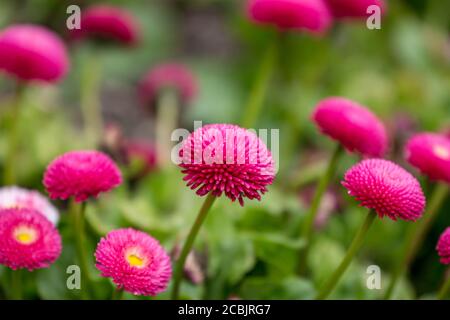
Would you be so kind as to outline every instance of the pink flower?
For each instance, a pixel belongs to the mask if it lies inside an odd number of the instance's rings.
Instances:
[[[52,199],[67,199],[73,196],[77,202],[84,201],[90,197],[97,197],[100,192],[107,192],[119,185],[122,181],[121,173],[116,165],[106,154],[96,151],[71,151],[58,157],[49,164],[45,173],[43,183]]]
[[[180,151],[181,161],[180,166],[185,175],[184,179],[193,190],[197,189],[197,194],[203,196],[211,192],[216,196],[221,196],[222,192],[233,201],[238,200],[243,206],[243,197],[260,200],[262,194],[267,191],[266,186],[272,184],[275,175],[274,162],[271,154],[262,140],[254,133],[234,125],[224,124],[213,124],[204,126],[196,130],[184,141]]]
[[[450,140],[444,135],[432,133],[419,133],[412,137],[407,143],[405,149],[405,154],[407,161],[431,179],[443,181],[450,183]]]
[[[372,157],[381,157],[387,152],[388,140],[386,130],[382,123],[371,111],[355,102],[344,98],[336,97],[332,97],[323,100],[317,105],[312,116],[313,120],[321,131],[323,133],[338,141],[349,151],[356,151],[364,155]]]
[[[36,269],[49,267],[60,255],[62,248],[61,238],[57,230],[52,223],[37,211],[28,209],[0,209],[0,263],[15,270],[25,268],[31,271]]]
[[[39,212],[55,225],[56,225],[59,219],[59,214],[56,208],[41,194],[37,191],[20,188],[15,186],[7,187],[0,188],[0,209],[17,208],[15,209],[23,208],[32,209]]]
[[[47,82],[55,82],[61,79],[67,72],[69,68],[68,56],[64,45],[61,39],[53,32],[41,26],[26,24],[19,24],[10,26],[0,32],[0,69],[16,77],[21,80],[37,80]]]
[[[329,28],[332,22],[332,18],[327,6],[323,0],[249,0],[247,6],[247,12],[251,20],[257,23],[273,25],[284,31],[291,30],[305,30],[316,33],[323,33]]]
[[[386,7],[383,0],[325,0],[329,7],[333,16],[337,18],[366,18],[371,14],[366,12],[370,6],[377,6],[381,8],[382,12],[384,12]]]
[[[100,240],[95,253],[96,261],[96,266],[101,272],[101,276],[106,277],[110,277],[117,286],[122,289],[136,295],[155,295],[165,290],[171,277],[171,262],[169,256],[161,246],[157,240],[143,232],[129,228],[112,231]]]
[[[94,5],[82,11],[81,22],[81,29],[76,29],[72,31],[72,36],[75,38],[82,38],[91,37],[117,41],[129,45],[135,44],[138,40],[139,27],[138,26],[137,21],[129,12],[117,7],[106,5]]]
[[[139,167],[140,171],[135,173],[139,176],[142,176],[147,174],[156,168],[156,151],[154,145],[147,143],[143,141],[134,140],[132,141],[127,141],[124,146],[126,157],[129,164],[133,164],[133,162],[138,162]]]
[[[443,264],[450,264],[450,227],[448,227],[441,235],[438,241],[436,248],[440,257],[440,262]]]
[[[186,66],[176,63],[167,63],[165,64],[161,64],[150,70],[142,79],[139,86],[139,94],[142,102],[147,105],[154,103],[158,95],[163,89],[168,88],[174,89],[177,91],[182,102],[187,104],[194,99],[197,94],[197,84],[195,76],[192,73]]]
[[[412,175],[402,168],[391,161],[380,159],[367,159],[357,164],[348,170],[342,183],[344,187],[348,189],[348,193],[361,203],[362,206],[375,210],[381,218],[387,216],[393,220],[402,219],[408,221],[414,221],[420,218],[424,210],[425,204],[425,198],[419,183]]]

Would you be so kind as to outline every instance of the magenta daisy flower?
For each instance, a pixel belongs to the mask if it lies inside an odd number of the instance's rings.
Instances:
[[[16,208],[17,209],[22,208],[33,209],[39,212],[54,224],[56,225],[59,219],[59,214],[56,208],[41,194],[37,191],[24,189],[14,186],[10,187],[6,187],[0,188],[0,209]]]
[[[25,268],[31,271],[36,269],[49,267],[59,256],[62,249],[61,238],[57,230],[53,224],[41,214],[35,210],[25,209],[0,209],[0,263],[14,270]]]
[[[97,151],[71,151],[58,157],[49,164],[44,175],[43,183],[47,191],[52,199],[67,199],[72,197],[78,202],[84,201],[90,197],[97,197],[100,193],[109,191],[118,186],[122,181],[121,173],[115,163],[104,153]]]
[[[443,264],[450,264],[450,227],[448,227],[441,235],[438,241],[436,248],[440,257],[440,262]]]
[[[375,210],[380,217],[387,216],[393,220],[401,219],[408,221],[414,221],[418,219],[422,216],[425,205],[425,197],[418,181],[412,175],[402,168],[391,161],[380,159],[368,159],[357,164],[348,170],[342,183],[344,187],[348,189],[348,193],[361,203],[362,206]]]
[[[330,9],[333,16],[337,18],[364,18],[369,16],[369,13],[367,13],[368,8],[374,5],[380,7],[383,13],[385,10],[385,4],[383,0],[325,0]]]
[[[184,179],[193,191],[197,189],[196,193],[201,196],[211,193],[218,197],[224,194],[233,201],[238,200],[242,206],[245,198],[261,200],[261,195],[267,191],[267,186],[273,183],[275,173],[274,162],[271,154],[262,140],[254,133],[235,125],[225,124],[214,124],[204,126],[194,131],[184,142],[180,151],[181,161],[180,166],[185,175]]]
[[[119,288],[136,295],[149,295],[153,296],[165,290],[171,277],[171,262],[168,255],[156,239],[143,232],[129,228],[112,231],[100,240],[95,253],[96,263],[96,267],[100,270],[103,277],[110,277]]]
[[[61,79],[67,72],[69,68],[69,61],[65,46],[60,38],[53,32],[41,26],[26,24],[20,24],[16,25],[12,25],[0,31],[0,69],[16,77],[21,80],[37,80],[47,82],[55,82]]]
[[[285,31],[290,30],[305,30],[316,33],[323,33],[331,26],[332,18],[328,8],[323,0],[249,0],[247,4],[247,11],[249,18],[256,23],[274,25],[280,29]]]
[[[344,98],[336,97],[333,97],[322,100],[316,107],[312,115],[313,120],[322,133],[341,143],[348,151],[356,151],[366,156],[375,157],[381,157],[387,152],[388,140],[386,130],[382,123],[371,111],[355,102]]]
[[[421,133],[413,136],[407,143],[405,149],[405,155],[408,162],[419,170],[423,174],[434,180],[444,181],[450,184],[450,139],[443,135],[432,133]]]
[[[177,63],[165,63],[157,66],[150,70],[142,79],[139,86],[139,94],[143,103],[147,105],[155,102],[159,93],[166,88],[174,89],[178,94],[182,102],[186,104],[193,100],[197,94],[197,82],[195,77],[189,69],[184,65]]]

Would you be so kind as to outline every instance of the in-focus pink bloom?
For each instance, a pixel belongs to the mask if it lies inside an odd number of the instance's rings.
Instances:
[[[34,80],[49,82],[55,82],[61,79],[67,72],[69,68],[69,61],[65,46],[60,38],[53,32],[41,26],[28,24],[12,25],[0,31],[0,69],[12,75],[21,80],[27,81]]]
[[[270,25],[274,25],[278,28],[284,31],[291,30],[304,30],[316,33],[323,33],[329,28],[332,22],[332,18],[328,8],[323,0],[249,0],[247,4],[247,13],[251,20],[257,23]]]
[[[414,221],[418,219],[422,216],[425,206],[425,197],[418,181],[408,172],[396,164],[390,161],[381,159],[367,159],[357,164],[348,170],[342,183],[344,187],[348,189],[348,193],[356,199],[363,206],[375,210],[380,217],[387,216],[393,220],[401,219],[408,221]]]
[[[261,195],[267,191],[267,186],[273,183],[275,174],[274,161],[270,152],[264,143],[255,133],[237,126],[228,124],[215,124],[204,126],[196,130],[184,141],[180,151],[181,161],[180,166],[185,175],[184,179],[192,190],[197,189],[197,195],[204,196],[211,192],[216,196],[221,196],[223,193],[233,201],[238,200],[242,206],[244,198],[261,200]]]
[[[82,11],[81,18],[81,29],[73,29],[71,35],[76,39],[89,37],[117,41],[127,45],[133,45],[138,41],[139,35],[139,27],[136,18],[123,9],[117,7],[106,5],[94,5]]]
[[[333,16],[337,18],[365,18],[374,12],[370,11],[368,14],[368,8],[375,5],[381,8],[381,12],[384,13],[386,8],[385,4],[383,0],[325,0],[330,9]]]
[[[0,209],[0,263],[15,270],[25,268],[31,271],[35,269],[45,268],[51,265],[60,255],[62,248],[61,238],[57,230],[53,224],[41,214],[35,210],[23,209]]]
[[[156,153],[155,146],[149,143],[143,141],[134,140],[130,141],[126,141],[124,145],[125,152],[128,163],[132,164],[137,161],[140,169],[136,174],[142,176],[147,174],[156,168]]]
[[[20,188],[15,186],[7,187],[0,188],[0,209],[16,208],[17,209],[22,208],[33,209],[37,211],[47,218],[51,222],[56,225],[59,219],[59,214],[57,210],[42,194],[37,191]]]
[[[450,139],[443,135],[434,133],[420,133],[413,136],[407,143],[405,149],[405,155],[408,162],[415,167],[422,173],[433,180],[445,181],[445,182],[450,183]]]
[[[313,113],[312,119],[323,133],[338,141],[349,151],[356,151],[366,156],[375,157],[381,157],[386,153],[388,144],[387,132],[383,124],[371,111],[355,102],[344,98],[336,97],[331,97],[321,101],[316,107]]]
[[[177,91],[182,102],[186,104],[193,100],[197,94],[198,87],[196,79],[192,72],[184,65],[177,63],[165,63],[157,66],[150,70],[142,79],[139,86],[139,95],[143,103],[147,105],[154,103],[159,93],[164,89],[169,88]]]
[[[112,231],[100,240],[95,253],[96,263],[96,267],[100,270],[103,277],[110,277],[117,286],[122,289],[136,295],[149,295],[153,296],[165,290],[171,277],[171,262],[169,256],[156,239],[143,232],[128,228]]]
[[[44,175],[43,183],[47,191],[52,199],[67,199],[73,196],[77,202],[84,201],[90,197],[97,197],[100,193],[109,191],[118,186],[122,181],[121,173],[115,163],[104,153],[97,151],[70,151],[58,157],[49,164]]]
[[[440,257],[440,262],[443,264],[450,264],[450,227],[448,227],[441,235],[438,241],[436,248]]]

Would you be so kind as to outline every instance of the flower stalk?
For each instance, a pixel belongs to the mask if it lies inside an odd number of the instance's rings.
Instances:
[[[157,151],[157,159],[159,167],[166,167],[170,163],[171,149],[171,134],[177,127],[179,116],[179,99],[176,90],[170,89],[164,89],[159,94],[157,101],[157,116],[155,125],[156,127]]]

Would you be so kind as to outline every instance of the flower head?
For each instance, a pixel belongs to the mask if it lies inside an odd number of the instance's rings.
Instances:
[[[136,140],[132,141],[126,141],[124,145],[125,152],[128,163],[132,166],[135,161],[138,167],[134,169],[139,169],[135,174],[139,176],[142,176],[147,174],[156,168],[156,152],[155,147],[151,144],[143,141]]]
[[[337,18],[364,18],[368,17],[371,13],[371,11],[368,12],[368,8],[372,6],[378,6],[382,11],[385,11],[385,4],[383,0],[325,0],[330,9],[333,16]]]
[[[257,23],[273,25],[284,31],[291,30],[305,30],[316,33],[322,33],[330,27],[332,20],[329,10],[323,0],[248,0],[247,11],[250,19]]]
[[[436,248],[440,257],[440,262],[443,264],[450,264],[450,227],[448,227],[441,235],[438,241]]]
[[[62,41],[56,34],[44,27],[30,24],[16,24],[8,27],[0,31],[0,69],[16,77],[22,81],[37,80],[47,82],[55,82],[61,79],[67,73],[69,66],[69,61],[65,46]]]
[[[62,249],[61,238],[55,226],[41,214],[34,210],[21,208],[23,209],[0,209],[0,263],[15,270],[25,268],[31,271],[35,269],[46,268],[58,258]]]
[[[160,64],[149,71],[142,79],[139,86],[139,94],[141,99],[144,104],[153,104],[161,90],[168,88],[176,90],[182,102],[187,103],[194,99],[197,93],[197,84],[195,76],[192,73],[186,66],[178,63],[167,63],[165,64]]]
[[[81,20],[81,29],[75,29],[72,31],[72,35],[75,39],[91,37],[96,38],[116,41],[128,45],[134,45],[138,40],[139,28],[136,20],[129,12],[117,7],[106,5],[94,5],[82,11]]]
[[[408,221],[414,221],[421,217],[425,206],[425,198],[419,183],[412,175],[402,168],[391,161],[379,159],[367,159],[357,164],[348,170],[342,183],[344,187],[348,189],[348,193],[361,203],[362,206],[375,210],[380,217],[387,216],[393,220],[402,219]]]
[[[387,149],[388,141],[386,130],[381,121],[370,111],[366,108],[350,100],[338,97],[331,97],[321,101],[316,107],[312,117],[314,122],[323,133],[338,141],[349,151],[356,151],[364,155],[372,157],[380,157],[384,155]]]
[[[10,187],[6,187],[0,188],[0,209],[16,208],[17,209],[22,208],[33,209],[39,212],[54,224],[56,225],[59,219],[59,214],[56,208],[41,194],[37,191],[24,189],[14,186]]]
[[[77,202],[85,200],[90,197],[97,197],[99,193],[107,192],[119,185],[122,181],[121,174],[117,166],[106,154],[96,151],[71,151],[58,157],[49,164],[45,173],[43,183],[52,199],[67,199],[73,196]]]
[[[421,133],[413,136],[407,143],[405,149],[405,154],[407,161],[431,179],[443,181],[450,183],[450,139],[443,135],[432,133]]]
[[[267,191],[266,186],[272,184],[275,175],[274,162],[271,154],[262,140],[254,133],[235,125],[223,124],[213,124],[204,126],[196,130],[184,141],[180,151],[181,161],[180,166],[185,175],[184,179],[192,189],[197,189],[197,194],[203,196],[211,192],[220,197],[223,193],[233,201],[238,200],[243,206],[243,197],[260,200],[262,194]]]
[[[117,286],[136,295],[155,295],[165,290],[171,277],[171,264],[169,256],[161,246],[157,240],[143,232],[129,228],[112,231],[100,240],[95,253],[96,263],[96,267],[100,270],[103,277],[110,277]]]

